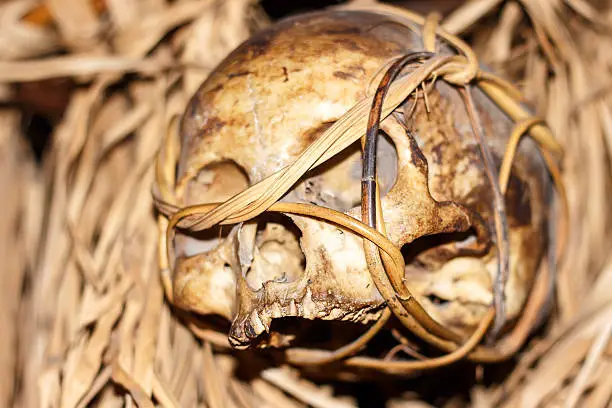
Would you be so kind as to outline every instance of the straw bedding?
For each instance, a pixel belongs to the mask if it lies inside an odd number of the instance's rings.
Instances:
[[[0,299],[0,405],[62,407],[97,405],[118,406],[300,407],[349,407],[358,404],[353,390],[304,380],[288,367],[269,368],[249,378],[233,375],[238,359],[197,339],[165,301],[158,270],[158,232],[151,194],[155,156],[173,116],[180,113],[190,95],[220,59],[256,29],[270,21],[260,6],[251,0],[115,1],[54,0],[50,1],[9,0],[0,3],[0,187],[2,191],[0,229],[2,292]],[[552,318],[506,369],[477,368],[474,381],[458,390],[428,376],[429,386],[394,385],[389,407],[430,406],[566,406],[609,407],[612,391],[612,264],[609,259],[612,128],[612,104],[609,96],[612,40],[610,2],[578,0],[515,1],[479,0],[463,4],[443,20],[444,28],[467,39],[484,62],[517,84],[540,116],[544,116],[565,150],[563,174],[569,202],[571,235],[557,272],[556,301]],[[51,116],[53,127],[48,149],[38,161],[24,140],[24,115],[34,107],[49,114],[67,91],[48,87],[54,78],[71,78],[64,114]],[[437,399],[419,391],[440,386]],[[503,371],[491,380],[490,371]]]

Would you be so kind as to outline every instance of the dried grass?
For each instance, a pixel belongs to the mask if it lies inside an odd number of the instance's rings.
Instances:
[[[565,406],[604,407],[611,403],[612,391],[610,376],[612,349],[610,341],[612,264],[609,254],[611,236],[609,211],[612,147],[610,135],[611,100],[608,94],[612,58],[609,26],[612,21],[611,2],[599,2],[599,10],[583,1],[564,2],[525,0],[504,4],[500,14],[501,23],[474,33],[474,41],[483,60],[521,84],[527,99],[546,120],[565,149],[564,178],[569,200],[571,236],[557,275],[557,306],[551,331],[543,340],[534,342],[531,347],[519,360],[519,364],[510,377],[493,392],[492,404],[510,407]],[[467,30],[458,24],[457,29]]]
[[[157,227],[152,208],[153,159],[173,115],[179,113],[192,92],[216,63],[265,19],[250,0],[187,0],[171,2],[160,0],[85,2],[78,0],[51,0],[44,7],[31,0],[0,1],[0,98],[11,101],[13,89],[1,83],[70,76],[78,83],[61,123],[54,129],[53,147],[39,168],[20,141],[19,112],[0,108],[0,187],[2,191],[0,230],[3,293],[0,297],[0,321],[4,330],[0,342],[0,406],[87,406],[94,403],[109,406],[299,407],[303,406],[328,407],[355,406],[354,399],[336,397],[331,388],[314,385],[287,368],[269,369],[254,379],[244,380],[231,375],[236,361],[207,342],[199,342],[168,307],[157,272]],[[472,391],[472,406],[545,407],[570,406],[607,407],[612,394],[612,291],[612,264],[609,257],[611,220],[607,210],[611,193],[612,113],[610,73],[612,69],[611,2],[602,0],[595,6],[583,0],[528,0],[512,1],[480,0],[467,3],[442,22],[448,31],[467,34],[482,60],[519,84],[538,114],[544,117],[566,150],[563,175],[569,196],[571,235],[557,277],[557,306],[549,328],[520,355],[515,369],[500,383],[492,386],[476,385]],[[398,407],[423,406],[412,395],[391,404]],[[65,55],[52,57],[60,49]],[[108,9],[100,14],[101,3]]]

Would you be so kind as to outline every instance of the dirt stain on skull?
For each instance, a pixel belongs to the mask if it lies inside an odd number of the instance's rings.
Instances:
[[[250,74],[254,74],[252,73],[254,72],[246,70],[248,71],[241,71],[233,73],[230,73],[226,76],[231,79],[232,78],[244,76],[246,76]]]
[[[506,195],[506,203],[508,210],[509,219],[508,220],[510,227],[521,226],[526,226],[532,224],[531,194],[529,186],[526,182],[512,174],[509,180],[508,189]]]
[[[407,132],[408,138],[410,145],[411,156],[410,154],[411,163],[424,175],[427,176],[428,172],[428,167],[427,160],[425,156],[419,147],[413,135],[409,132]]]
[[[247,49],[249,54],[251,58],[256,58],[266,54],[272,43],[275,36],[275,33],[271,33],[267,35],[261,35],[252,39],[247,42]]]

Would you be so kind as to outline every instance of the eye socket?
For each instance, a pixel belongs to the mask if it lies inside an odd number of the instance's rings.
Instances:
[[[362,165],[361,142],[357,141],[343,151],[312,171],[306,173],[300,184],[295,188],[295,192],[301,200],[343,212],[360,205],[361,201],[361,181]],[[398,171],[398,156],[394,143],[381,131],[377,147],[377,174],[381,197],[385,196],[396,182]]]
[[[401,251],[406,265],[413,266],[419,268],[434,269],[441,264],[459,256],[468,255],[473,255],[475,251],[473,249],[477,244],[477,235],[475,229],[471,228],[466,231],[434,234],[420,237],[413,241],[402,246]]]
[[[249,187],[249,181],[246,173],[239,165],[232,161],[227,160],[212,163],[202,168],[194,178],[189,182],[185,197],[185,205],[192,205],[204,203],[222,202]],[[232,230],[232,226],[217,226],[208,230],[187,233],[183,231],[177,232],[175,243],[176,252],[178,256],[191,256],[208,252],[217,248],[222,239],[226,238]]]
[[[234,162],[229,160],[225,160],[211,163],[201,169],[196,176],[189,182],[188,189],[186,193],[186,204],[191,205],[202,203],[222,202],[239,193],[249,187],[249,180],[247,174],[244,169]]]

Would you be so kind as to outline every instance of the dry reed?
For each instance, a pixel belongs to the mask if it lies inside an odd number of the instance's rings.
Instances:
[[[54,129],[51,149],[38,167],[20,139],[19,112],[0,107],[0,187],[4,193],[0,205],[0,254],[3,258],[0,321],[4,330],[0,342],[0,405],[61,407],[96,405],[115,406],[302,407],[355,407],[354,398],[336,396],[332,387],[312,384],[287,368],[268,369],[256,378],[245,380],[231,375],[237,361],[210,343],[198,341],[166,305],[157,271],[157,229],[150,190],[153,180],[153,160],[172,117],[182,110],[188,97],[221,58],[266,19],[253,1],[165,0],[49,1],[9,0],[0,3],[0,101],[12,101],[16,82],[71,76],[77,84],[61,122]],[[612,264],[609,257],[611,219],[607,211],[611,193],[612,105],[609,94],[612,65],[611,2],[576,0],[477,0],[465,4],[442,22],[447,31],[467,36],[482,60],[519,84],[529,103],[545,118],[566,151],[563,174],[569,197],[571,235],[558,272],[556,307],[548,327],[517,358],[517,367],[497,385],[472,387],[472,406],[545,407],[568,406],[607,407],[612,396]],[[389,403],[395,407],[428,406],[413,394]]]

